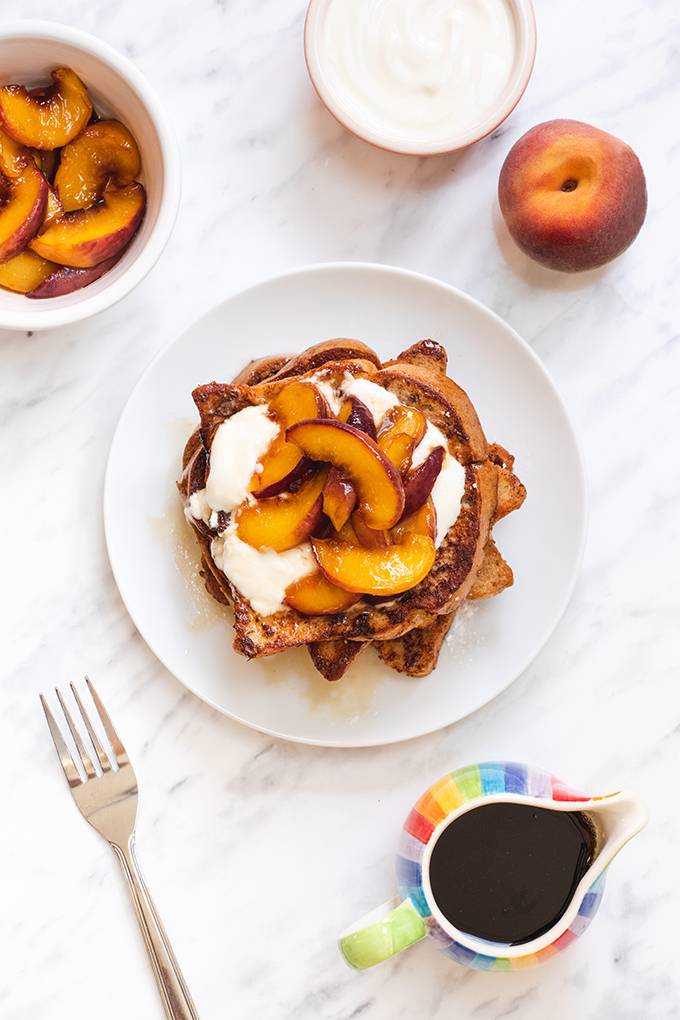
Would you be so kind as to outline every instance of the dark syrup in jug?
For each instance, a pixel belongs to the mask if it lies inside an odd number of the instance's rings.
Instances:
[[[577,886],[592,862],[595,850],[595,831],[591,820],[582,812],[553,810],[520,803],[492,803],[469,810],[451,823],[442,833],[433,848],[429,872],[433,897],[440,910],[453,926],[462,932],[488,940],[516,945],[533,940],[556,924],[568,907]]]

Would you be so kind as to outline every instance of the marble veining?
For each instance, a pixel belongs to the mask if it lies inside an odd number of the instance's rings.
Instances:
[[[495,135],[465,153],[426,160],[398,157],[369,148],[344,132],[321,108],[306,78],[301,46],[304,0],[196,0],[192,3],[4,0],[3,17],[54,17],[98,34],[133,58],[159,90],[181,139],[185,194],[176,230],[161,263],[130,297],[94,320],[41,335],[0,334],[0,467],[3,479],[1,788],[3,801],[0,1015],[6,1020],[78,1018],[160,1020],[162,1012],[115,860],[70,804],[37,702],[37,691],[91,672],[130,748],[142,786],[139,853],[202,1016],[279,1020],[445,1020],[452,1016],[489,1020],[663,1020],[680,1015],[680,974],[675,964],[680,895],[675,871],[680,833],[676,772],[680,751],[678,648],[680,541],[677,524],[680,349],[677,300],[680,161],[677,127],[680,37],[676,0],[536,1],[539,43],[536,69],[524,101]],[[102,481],[110,438],[127,395],[150,358],[183,326],[234,290],[272,272],[300,264],[345,258],[389,262],[436,275],[468,291],[503,316],[531,343],[558,382],[583,441],[593,510],[583,572],[565,618],[539,659],[502,697],[447,731],[401,746],[351,752],[290,746],[239,727],[194,699],[161,667],[136,633],[119,599],[106,559],[101,518]],[[591,791],[634,784],[649,802],[651,825],[615,862],[599,917],[583,940],[542,969],[504,976],[466,972],[423,945],[369,974],[349,972],[334,947],[336,931],[393,893],[392,853],[403,816],[416,796],[439,775],[459,765],[491,756],[532,761]],[[648,174],[649,218],[634,248],[607,269],[576,277],[557,276],[532,265],[511,246],[493,199],[499,168],[510,145],[531,125],[558,115],[584,119],[619,134],[636,149]]]

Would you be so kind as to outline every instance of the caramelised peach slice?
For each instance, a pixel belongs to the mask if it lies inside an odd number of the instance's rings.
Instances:
[[[275,397],[270,400],[269,405],[270,411],[280,423],[282,428],[286,429],[291,425],[303,420],[330,417],[330,411],[327,401],[318,389],[310,382],[301,381],[288,384],[283,387]]]
[[[44,217],[41,225],[40,232],[44,232],[47,228],[58,220],[63,215],[64,210],[58,197],[54,189],[48,184],[48,191]]]
[[[86,126],[92,112],[92,104],[85,85],[71,69],[60,67],[50,73],[54,84],[46,89],[27,90],[24,86],[10,85],[0,88],[0,120],[5,131],[22,144],[39,149],[53,149],[66,145]]]
[[[378,437],[378,444],[402,475],[410,466],[414,449],[421,441],[425,434],[426,428],[426,420],[424,416],[418,409],[401,405],[397,405],[386,412]]]
[[[21,173],[27,160],[32,160],[36,166],[43,174],[49,182],[52,177],[58,161],[58,152],[33,149],[19,143],[0,128],[0,169],[7,177],[14,177]]]
[[[441,446],[432,450],[421,464],[410,472],[404,481],[405,497],[403,516],[410,517],[423,505],[430,495],[441,470],[444,458],[444,450]]]
[[[413,533],[427,536],[434,540],[436,536],[436,512],[433,500],[430,495],[421,507],[408,517],[404,517],[392,531],[392,540],[398,542],[402,540],[406,534]]]
[[[235,518],[238,529],[238,538],[256,548],[268,548],[280,552],[292,548],[307,539],[317,527],[322,515],[322,492],[328,471],[320,470],[300,487],[296,493],[257,500],[250,504],[243,504],[236,513]]]
[[[250,490],[257,499],[272,497],[298,488],[303,481],[316,470],[316,465],[306,457],[300,455],[300,451],[286,442],[282,434],[275,438],[261,462],[262,472],[256,472],[251,480]]]
[[[29,248],[23,254],[30,255],[51,267],[51,271],[28,292],[26,296],[32,299],[41,299],[61,296],[80,289],[92,283],[108,272],[119,260],[122,255],[118,254],[92,267],[83,269],[78,269],[46,262],[36,255]]]
[[[297,382],[284,387],[269,403],[269,411],[281,426],[283,433],[274,440],[262,461],[262,470],[255,473],[250,483],[250,489],[257,498],[268,498],[286,491],[310,473],[311,463],[297,446],[286,441],[285,431],[290,425],[306,419],[324,417],[329,411],[325,399],[311,383]]]
[[[340,541],[349,543],[355,545],[360,543],[358,539],[352,523],[352,519],[350,518],[337,533],[334,537],[335,538]],[[327,537],[325,536],[317,536],[320,537]]]
[[[59,150],[44,150],[32,149],[31,154],[36,164],[48,181],[52,184],[59,162]]]
[[[344,612],[361,599],[359,594],[349,592],[329,582],[319,570],[296,581],[286,589],[284,602],[297,611],[306,615],[326,615]]]
[[[258,498],[268,498],[284,492],[295,479],[300,465],[306,468],[302,452],[292,444],[286,442],[284,434],[280,434],[275,437],[261,461],[261,470],[256,470],[251,479],[248,489]]]
[[[357,494],[352,483],[334,466],[330,471],[323,492],[323,509],[335,530],[339,532],[349,518],[357,502]]]
[[[366,433],[375,441],[377,437],[373,415],[365,403],[351,394],[341,405],[338,417],[340,421],[360,430]]]
[[[47,182],[30,158],[25,164],[21,173],[11,178],[0,173],[0,261],[8,260],[23,250],[35,235],[42,224],[47,201],[48,186]]]
[[[404,492],[400,476],[392,464],[378,446],[366,433],[336,420],[319,419],[311,421],[304,421],[290,427],[286,434],[287,438],[298,446],[312,460],[326,462],[339,468],[351,481],[357,493],[359,505],[367,525],[373,529],[391,528],[401,518],[404,502]]]
[[[6,176],[12,178],[20,175],[24,170],[27,162],[33,158],[33,154],[27,147],[22,145],[0,128],[0,171]]]
[[[352,592],[380,596],[397,595],[415,586],[429,573],[435,558],[435,543],[428,537],[412,533],[406,535],[402,542],[385,547],[370,549],[334,540],[312,539],[312,548],[320,569],[331,583]]]
[[[141,160],[137,143],[128,129],[116,120],[101,120],[84,128],[77,137],[63,148],[55,180],[55,186],[65,211],[87,208],[100,199],[107,185],[111,183],[121,186],[134,182],[141,170]]]
[[[398,472],[403,476],[409,469],[415,447],[415,441],[413,437],[404,432],[396,431],[383,438],[378,437],[378,443],[380,447],[394,465]]]
[[[143,186],[137,182],[123,188],[106,190],[101,201],[89,209],[66,213],[30,244],[33,250],[45,258],[74,268],[89,268],[117,254],[130,242],[144,215],[146,199]]]
[[[374,529],[367,526],[360,510],[352,514],[350,521],[359,544],[368,548],[378,548],[385,547],[390,544],[390,536],[389,532],[383,529]]]
[[[26,293],[35,289],[59,267],[35,254],[29,249],[22,251],[7,261],[0,263],[0,286],[17,293]]]

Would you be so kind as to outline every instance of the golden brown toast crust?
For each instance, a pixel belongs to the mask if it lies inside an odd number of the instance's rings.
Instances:
[[[233,378],[232,383],[237,385],[241,384],[254,386],[269,378],[284,367],[294,355],[289,355],[270,356],[252,360]]]
[[[364,359],[373,363],[376,367],[380,367],[380,360],[377,354],[362,341],[343,338],[336,338],[313,345],[298,355],[293,356],[275,373],[270,377],[273,381],[313,372],[329,362],[357,359]]]
[[[512,569],[502,557],[493,539],[489,538],[485,547],[483,560],[476,574],[474,582],[470,589],[468,596],[469,600],[480,600],[492,597],[514,584],[514,578]]]
[[[210,556],[210,532],[199,522],[192,522],[203,551],[203,573],[209,593],[221,602],[233,602],[235,614],[235,650],[248,657],[270,655],[294,645],[307,644],[315,667],[329,679],[338,679],[369,641],[379,641],[382,657],[404,671],[423,676],[434,667],[443,638],[457,609],[472,593],[507,587],[507,567],[489,536],[494,522],[522,503],[525,489],[512,473],[513,458],[502,447],[488,445],[474,408],[466,393],[445,375],[447,361],[444,349],[433,340],[421,340],[381,367],[378,356],[362,342],[343,339],[323,342],[294,357],[275,356],[253,361],[229,384],[212,382],[199,387],[192,393],[202,421],[184,448],[182,480],[177,484],[184,498],[205,484],[210,445],[217,425],[246,406],[266,402],[293,380],[317,374],[339,384],[346,372],[368,376],[395,394],[400,401],[418,408],[448,436],[451,451],[466,467],[465,491],[459,516],[440,546],[432,571],[420,584],[389,604],[373,605],[362,602],[343,615],[310,617],[291,611],[261,618],[218,569]]]
[[[435,668],[443,642],[456,615],[455,612],[438,616],[428,626],[410,631],[397,640],[377,641],[375,647],[378,654],[385,663],[397,671],[418,677],[426,676]]]
[[[448,360],[445,348],[436,341],[429,339],[424,339],[413,344],[391,361],[385,362],[383,367],[389,367],[398,363],[406,363],[422,367],[431,372],[438,372],[442,375],[446,375]]]
[[[326,680],[333,682],[340,679],[362,651],[368,646],[369,642],[351,641],[339,638],[321,641],[308,644],[308,650],[313,663],[318,672],[322,674]]]

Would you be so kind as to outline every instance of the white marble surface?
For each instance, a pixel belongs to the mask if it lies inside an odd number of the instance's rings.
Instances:
[[[458,156],[419,161],[378,152],[351,138],[319,107],[306,78],[300,47],[304,0],[195,0],[191,3],[5,0],[2,15],[55,17],[99,34],[136,60],[160,91],[181,140],[185,195],[175,234],[160,264],[131,297],[95,320],[44,335],[3,334],[0,338],[2,521],[2,681],[0,786],[5,807],[0,859],[0,1014],[4,1020],[155,1019],[163,1014],[111,852],[77,815],[62,780],[37,701],[37,691],[91,671],[133,754],[144,796],[138,830],[140,855],[203,1018],[341,1020],[501,1019],[657,1020],[680,1016],[680,974],[675,963],[680,895],[675,871],[680,828],[675,772],[680,748],[678,669],[678,434],[680,430],[677,231],[680,200],[680,145],[677,127],[680,35],[676,0],[537,0],[539,56],[526,98],[497,136]],[[241,728],[196,701],[160,666],[136,634],[115,590],[102,540],[101,491],[107,449],[125,397],[152,355],[184,325],[244,283],[295,264],[346,258],[390,262],[441,276],[500,312],[534,347],[560,385],[583,439],[591,486],[592,520],[583,574],[566,617],[538,661],[501,698],[447,732],[383,750],[340,752],[285,745]],[[363,976],[345,969],[333,944],[337,930],[392,892],[392,847],[405,810],[432,779],[458,765],[490,756],[533,761],[594,792],[631,784],[645,795],[653,816],[649,828],[613,865],[603,908],[591,931],[572,949],[538,970],[508,976],[468,973],[424,945]],[[584,119],[619,134],[636,148],[647,171],[651,206],[645,229],[630,252],[604,271],[567,279],[533,267],[514,250],[498,220],[494,197],[498,170],[511,143],[533,124],[559,115]]]

